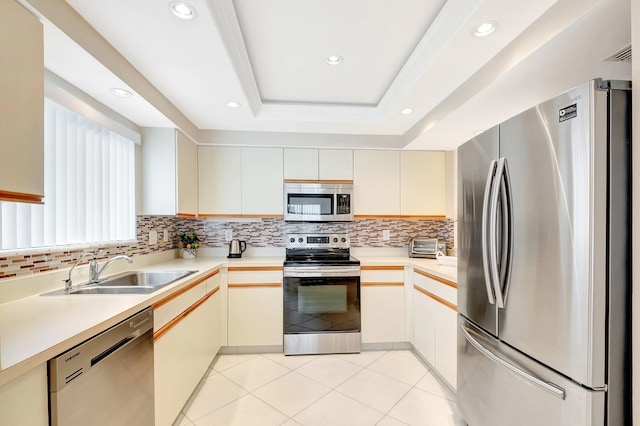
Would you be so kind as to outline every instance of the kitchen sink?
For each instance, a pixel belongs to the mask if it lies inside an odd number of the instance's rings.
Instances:
[[[42,295],[63,295],[86,294],[147,294],[155,291],[178,280],[188,276],[197,271],[179,270],[177,271],[131,271],[119,274],[103,279],[96,283],[87,283],[74,286],[68,290],[62,289],[46,293]]]

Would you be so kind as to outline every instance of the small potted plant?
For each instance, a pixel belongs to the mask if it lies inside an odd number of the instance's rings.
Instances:
[[[186,259],[191,259],[196,257],[198,246],[199,248],[199,238],[195,232],[188,232],[184,233],[180,233],[180,246],[182,249],[182,257]]]

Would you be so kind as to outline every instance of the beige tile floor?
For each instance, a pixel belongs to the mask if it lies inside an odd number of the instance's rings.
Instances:
[[[332,426],[381,425],[385,426],[404,425],[437,426],[464,425],[457,410],[454,397],[415,356],[412,351],[367,351],[360,354],[307,356],[285,356],[280,354],[222,355],[218,358],[201,386],[176,423],[183,426],[228,425],[250,426],[287,425]]]

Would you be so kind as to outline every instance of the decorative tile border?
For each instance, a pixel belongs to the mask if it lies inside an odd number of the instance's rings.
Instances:
[[[449,219],[433,220],[407,219],[365,219],[344,223],[287,223],[280,219],[266,219],[250,221],[224,221],[209,219],[190,219],[167,216],[137,216],[137,241],[100,245],[57,248],[45,248],[0,254],[0,280],[15,277],[68,268],[86,251],[98,252],[100,261],[117,254],[125,254],[131,256],[143,255],[178,248],[179,233],[194,231],[199,234],[202,247],[228,247],[224,232],[230,230],[235,238],[245,240],[250,247],[285,247],[284,235],[288,233],[349,233],[352,247],[397,248],[406,247],[412,237],[442,238],[446,240],[448,247],[452,247],[454,242],[454,221]],[[158,233],[158,244],[149,245],[149,234],[152,230]],[[390,240],[382,240],[383,230],[390,230]],[[168,233],[168,242],[163,241],[163,233],[166,229]]]

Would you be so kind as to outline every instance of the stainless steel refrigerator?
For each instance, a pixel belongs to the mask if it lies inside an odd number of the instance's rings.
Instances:
[[[457,391],[458,405],[466,422],[471,426],[530,425],[630,425],[630,310],[629,297],[630,167],[630,83],[594,80],[530,109],[468,141],[458,149],[458,311],[458,360]]]

